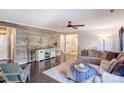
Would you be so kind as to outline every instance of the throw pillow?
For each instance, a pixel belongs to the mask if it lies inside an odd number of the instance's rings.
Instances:
[[[88,50],[88,56],[90,57],[94,57],[95,55],[94,54],[94,50]]]
[[[116,66],[112,72],[112,74],[119,75],[120,76],[124,76],[124,62],[119,62]]]
[[[112,60],[112,59],[117,57],[118,55],[118,53],[111,52],[110,51],[107,55],[106,59],[108,60]]]
[[[113,69],[114,69],[118,62],[115,58],[113,59],[112,59],[107,71],[107,72],[112,73]]]
[[[112,57],[117,58],[119,54],[120,53],[114,53],[114,56]]]

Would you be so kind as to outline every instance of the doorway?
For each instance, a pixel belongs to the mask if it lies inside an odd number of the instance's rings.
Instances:
[[[65,34],[61,34],[60,37],[60,47],[62,54],[65,53],[66,53],[66,45],[65,41],[66,39],[66,35]]]
[[[77,54],[78,52],[78,34],[67,34],[66,37],[66,53],[73,54]]]
[[[16,29],[14,28],[2,26],[0,26],[0,61],[5,61],[14,62],[14,56],[15,42],[16,38],[15,40],[16,33]]]

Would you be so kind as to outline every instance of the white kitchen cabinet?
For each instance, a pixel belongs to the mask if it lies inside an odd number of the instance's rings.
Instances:
[[[45,53],[44,50],[36,50],[36,61],[44,60],[46,58],[44,57]]]
[[[53,48],[47,48],[49,49],[44,49],[36,50],[36,61],[39,61],[51,58],[54,58],[56,55],[55,49]]]

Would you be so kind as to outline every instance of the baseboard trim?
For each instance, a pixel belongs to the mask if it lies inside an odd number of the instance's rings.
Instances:
[[[17,64],[22,65],[27,63],[29,62],[21,62]]]
[[[28,61],[26,60],[22,60],[18,61],[14,61],[14,63],[18,63],[20,65],[28,63]]]

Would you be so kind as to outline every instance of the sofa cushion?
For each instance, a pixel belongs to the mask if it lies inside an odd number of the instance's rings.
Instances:
[[[82,50],[81,52],[81,56],[88,56],[88,50]]]
[[[109,60],[104,59],[101,61],[100,68],[105,70],[106,71],[107,71],[111,63],[111,61]]]
[[[101,57],[102,59],[106,59],[108,52],[102,52],[102,56]]]
[[[101,58],[93,57],[82,56],[78,56],[77,62],[78,61],[79,61],[83,63],[89,63],[97,65],[100,65],[102,59]]]
[[[117,60],[121,60],[119,61],[124,60],[124,53],[120,53],[117,58]]]
[[[102,52],[97,50],[94,50],[94,56],[95,54],[94,58],[95,57],[101,58],[102,54]]]
[[[90,57],[94,57],[101,58],[102,54],[102,52],[97,50],[88,50],[88,56]]]

